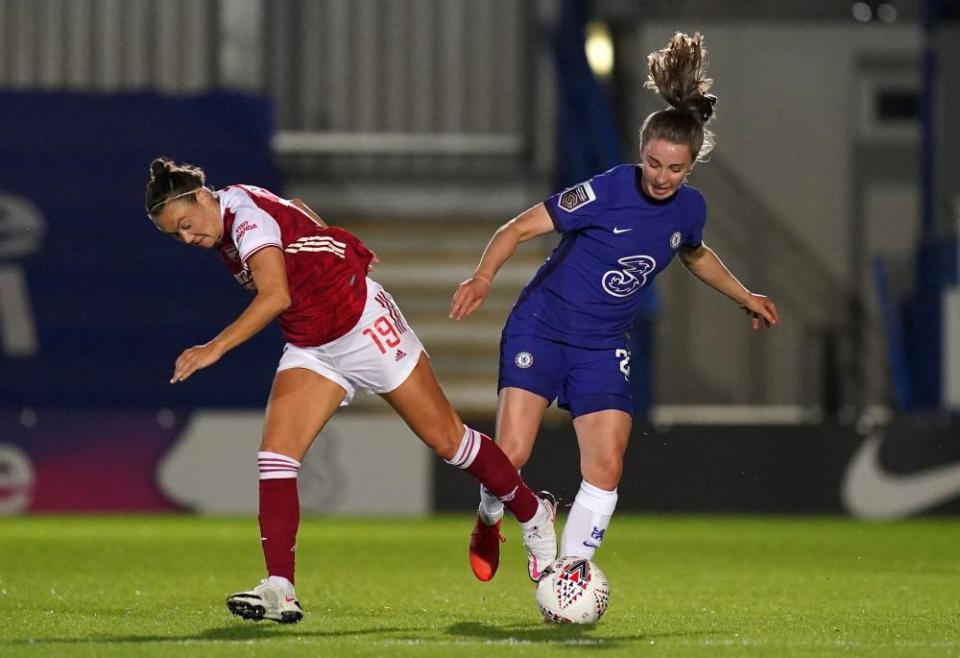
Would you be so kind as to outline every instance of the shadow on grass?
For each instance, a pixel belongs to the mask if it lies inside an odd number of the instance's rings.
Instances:
[[[544,623],[536,626],[525,624],[511,626],[497,625],[490,625],[478,622],[461,622],[448,627],[446,632],[450,635],[481,639],[487,642],[507,644],[546,644],[562,646],[567,645],[573,648],[621,648],[635,643],[670,637],[686,637],[694,635],[715,635],[716,632],[643,633],[610,635],[604,633],[603,624],[597,626],[576,624],[557,625]]]
[[[370,627],[334,630],[308,630],[302,626],[282,626],[262,623],[241,622],[235,624],[213,627],[197,633],[185,635],[97,635],[89,637],[55,637],[14,640],[0,640],[0,655],[4,647],[56,645],[133,644],[199,642],[264,641],[287,637],[312,638],[328,638],[384,635],[399,641],[407,640],[425,644],[438,641],[436,637],[419,637],[418,632],[434,633],[437,629],[429,627],[414,628],[406,627]],[[695,635],[716,635],[717,631],[707,632],[643,633],[610,635],[604,633],[604,626],[576,625],[531,624],[502,625],[486,624],[479,622],[461,622],[447,626],[446,635],[461,639],[470,638],[493,644],[541,644],[562,647],[608,649],[625,647],[636,643],[671,637],[687,637]]]
[[[187,635],[99,635],[85,638],[61,637],[0,641],[0,648],[7,646],[21,646],[55,644],[107,644],[130,643],[176,643],[188,641],[245,641],[261,639],[265,640],[288,636],[326,638],[395,633],[429,629],[424,628],[420,629],[384,627],[350,629],[325,631],[321,630],[306,630],[301,626],[280,626],[273,624],[242,622],[237,624],[211,628],[195,634]]]

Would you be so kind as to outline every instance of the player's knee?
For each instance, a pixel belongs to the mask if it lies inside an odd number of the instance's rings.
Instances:
[[[432,428],[428,431],[428,436],[422,437],[425,441],[434,451],[439,457],[445,460],[451,460],[456,456],[464,439],[466,427],[458,419],[456,422],[444,423],[443,425]]]
[[[265,434],[262,438],[259,450],[281,454],[300,460],[307,449],[300,442],[293,440],[289,437],[282,434]]]
[[[497,444],[508,458],[515,468],[520,468],[525,465],[530,455],[531,450],[529,446],[521,442],[515,442],[507,440],[498,440]]]
[[[591,484],[601,489],[612,491],[618,487],[622,475],[623,467],[623,461],[619,456],[611,455],[605,458],[593,460],[590,464],[583,464],[582,471],[583,477]]]

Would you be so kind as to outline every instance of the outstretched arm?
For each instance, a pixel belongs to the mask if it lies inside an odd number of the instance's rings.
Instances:
[[[453,297],[449,317],[458,320],[470,315],[478,309],[485,299],[496,275],[515,250],[519,243],[550,232],[554,230],[553,222],[544,205],[540,203],[517,216],[502,226],[497,230],[485,249],[474,274],[468,279],[460,283]]]
[[[698,248],[681,248],[678,253],[682,262],[687,269],[698,278],[737,303],[751,317],[753,329],[759,329],[761,318],[768,328],[780,321],[775,305],[768,297],[750,292],[726,267],[713,250],[702,243]]]
[[[184,351],[176,361],[171,383],[183,382],[195,372],[216,363],[226,352],[254,336],[289,307],[290,301],[283,252],[277,247],[267,247],[253,254],[247,261],[257,287],[257,293],[253,300],[238,318],[207,344],[192,347]]]

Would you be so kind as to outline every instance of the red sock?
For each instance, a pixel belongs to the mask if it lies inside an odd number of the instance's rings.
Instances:
[[[299,501],[296,476],[278,478],[274,476],[268,479],[261,479],[259,483],[259,522],[262,544],[268,575],[283,577],[294,583],[296,537],[300,518]],[[261,478],[267,473],[277,473],[264,465],[264,460],[261,456],[260,462]]]
[[[536,496],[523,481],[516,469],[499,447],[488,437],[465,426],[465,433],[457,454],[447,462],[468,472],[475,478],[492,494],[501,500],[520,522],[525,522],[531,519],[538,510],[539,502]]]

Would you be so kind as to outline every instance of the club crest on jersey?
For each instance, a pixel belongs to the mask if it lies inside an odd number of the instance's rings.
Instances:
[[[533,358],[532,354],[526,351],[523,351],[518,353],[515,357],[515,363],[517,367],[524,369],[531,367],[533,363]]]
[[[672,249],[676,250],[680,246],[682,237],[681,233],[679,231],[673,233],[670,238],[670,245]]]
[[[623,266],[621,270],[610,270],[603,275],[602,286],[607,293],[616,297],[625,297],[631,295],[646,284],[648,274],[654,271],[657,263],[653,257],[646,255],[634,255],[618,259],[618,263]]]
[[[596,196],[589,182],[584,182],[561,193],[558,204],[560,208],[568,212],[571,212],[595,200]]]

